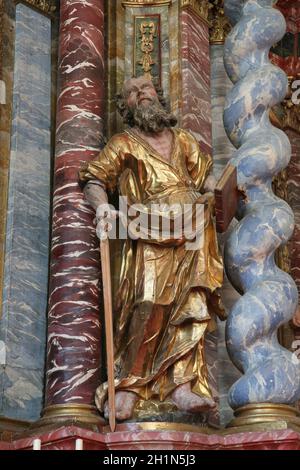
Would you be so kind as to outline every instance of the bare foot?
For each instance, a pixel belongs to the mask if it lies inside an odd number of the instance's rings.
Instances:
[[[202,397],[196,394],[191,391],[191,383],[186,383],[177,387],[172,394],[172,398],[176,405],[179,410],[187,412],[203,412],[215,407],[216,405],[213,399],[205,397]]]
[[[139,398],[135,393],[127,391],[118,391],[115,398],[116,416],[117,421],[123,421],[127,419],[130,419],[133,413],[134,407]],[[104,409],[104,416],[107,420],[109,416],[108,400],[105,402]]]

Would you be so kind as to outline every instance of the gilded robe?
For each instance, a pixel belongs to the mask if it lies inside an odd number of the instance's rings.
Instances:
[[[201,152],[196,140],[189,132],[179,129],[173,129],[173,147],[169,163],[132,129],[114,136],[94,161],[83,166],[80,172],[80,179],[85,182],[96,178],[104,184],[108,192],[112,192],[117,188],[120,195],[128,197],[129,204],[140,203],[151,213],[151,204],[204,204],[204,243],[198,250],[186,250],[184,241],[161,236],[154,239],[127,239],[124,245],[117,303],[114,312],[115,367],[116,389],[134,391],[143,399],[158,398],[163,401],[178,385],[191,381],[193,392],[210,397],[203,347],[204,334],[210,320],[210,310],[217,308],[216,291],[223,283],[223,264],[219,254],[214,223],[212,215],[213,207],[212,195],[202,195],[201,190],[212,165],[211,158]],[[98,407],[102,410],[106,395],[107,383],[97,389],[96,400]]]

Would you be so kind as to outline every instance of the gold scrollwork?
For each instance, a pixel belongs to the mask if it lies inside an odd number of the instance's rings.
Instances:
[[[51,14],[55,12],[57,6],[55,1],[53,0],[23,0],[24,2],[29,4],[45,13]]]
[[[142,60],[138,62],[141,65],[144,72],[144,76],[150,80],[152,79],[151,71],[152,67],[155,63],[151,55],[154,49],[154,39],[157,35],[156,26],[153,21],[143,21],[140,26],[141,48],[143,55]]]

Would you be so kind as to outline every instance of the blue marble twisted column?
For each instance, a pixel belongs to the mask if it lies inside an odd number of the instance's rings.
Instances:
[[[234,305],[227,322],[227,348],[232,361],[244,374],[230,389],[229,402],[233,409],[252,403],[268,403],[291,404],[300,397],[300,364],[290,352],[279,345],[277,337],[277,328],[291,319],[296,308],[298,296],[296,285],[290,276],[278,268],[274,260],[274,252],[282,244],[286,243],[292,234],[294,225],[293,213],[287,203],[275,196],[272,190],[272,178],[289,163],[291,152],[290,143],[285,133],[271,125],[269,118],[269,109],[284,99],[287,88],[287,79],[284,72],[271,64],[268,58],[270,47],[282,38],[286,27],[284,17],[273,7],[276,1],[268,0],[225,0],[226,15],[231,19],[234,27],[225,44],[224,61],[227,72],[234,85],[227,97],[224,113],[224,124],[228,137],[237,149],[231,161],[238,168],[238,184],[246,190],[247,199],[239,208],[239,222],[227,241],[225,249],[225,262],[227,274],[234,287],[243,295]]]

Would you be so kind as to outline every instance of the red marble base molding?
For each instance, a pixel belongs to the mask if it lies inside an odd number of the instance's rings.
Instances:
[[[74,426],[66,426],[50,432],[38,433],[34,436],[20,439],[9,443],[0,441],[0,450],[32,450],[34,439],[41,439],[41,450],[75,450],[76,440],[81,438],[84,450],[188,450],[192,451],[199,450],[300,450],[300,433],[290,429],[259,432],[247,432],[223,435],[213,434],[203,434],[199,432],[169,431],[121,431],[113,433],[98,433]]]

